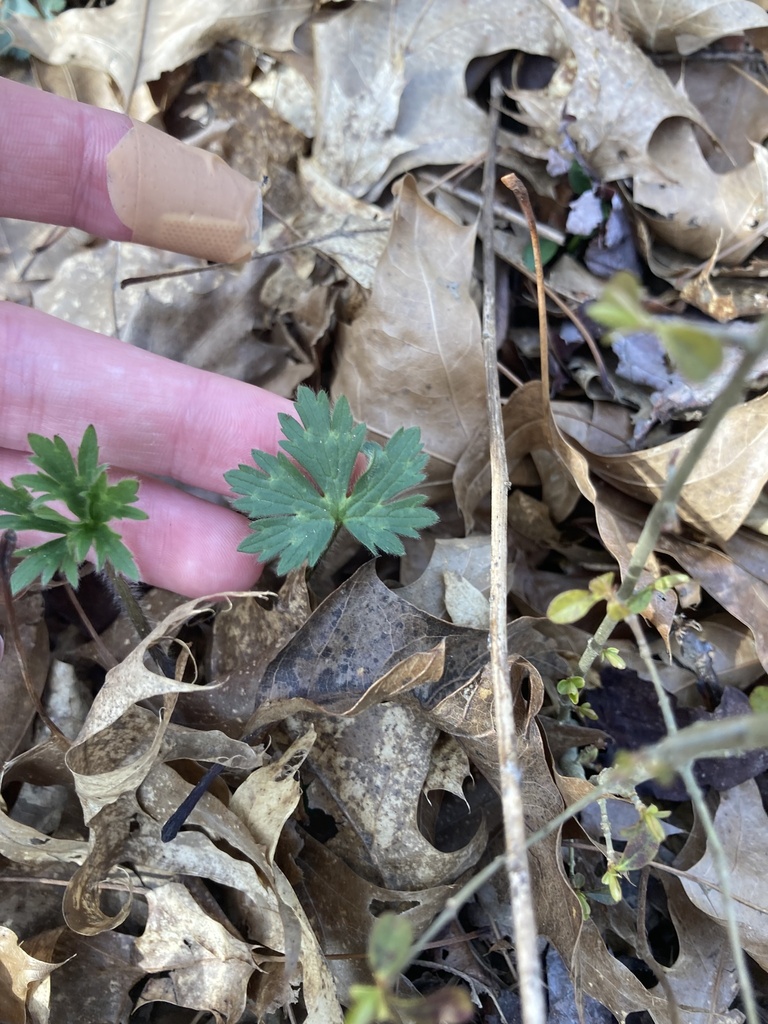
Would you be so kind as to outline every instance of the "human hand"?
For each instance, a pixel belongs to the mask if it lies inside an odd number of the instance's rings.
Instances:
[[[281,432],[276,414],[293,411],[293,403],[256,387],[183,365],[10,302],[0,302],[0,480],[29,470],[27,433],[60,434],[73,449],[90,422],[96,427],[102,457],[119,475],[137,475],[141,481],[139,505],[150,515],[148,521],[122,521],[116,526],[134,555],[143,581],[192,597],[251,586],[261,573],[256,559],[235,550],[248,531],[247,521],[233,511],[198,499],[152,477],[161,476],[210,491],[227,493],[223,472],[249,460],[252,447],[275,453]],[[156,148],[178,150],[183,184],[171,180],[164,192],[131,179],[139,160],[128,149],[138,136],[129,117],[70,101],[0,79],[0,136],[4,141],[0,170],[0,215],[76,227],[118,241],[135,241],[220,260],[241,258],[248,250],[249,216],[257,196],[256,187],[209,156],[162,136],[159,145],[143,126],[141,162],[150,164]],[[204,202],[203,192],[213,194],[214,208],[206,211],[203,236],[175,221],[160,223],[176,202]],[[115,153],[118,146],[128,176],[117,180]],[[20,545],[38,543],[42,535],[20,534]],[[151,218],[141,191],[155,197]],[[167,178],[165,170],[155,169],[155,185]],[[217,231],[217,217],[234,221]],[[201,179],[197,164],[201,157],[207,165]],[[222,174],[211,186],[206,174]]]

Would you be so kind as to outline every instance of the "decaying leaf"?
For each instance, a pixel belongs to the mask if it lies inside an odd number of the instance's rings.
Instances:
[[[129,101],[133,89],[139,84],[157,79],[163,72],[173,70],[202,53],[221,39],[241,38],[265,49],[290,50],[295,30],[311,11],[311,0],[292,0],[287,8],[278,11],[268,2],[256,4],[242,0],[239,9],[228,3],[220,7],[211,5],[191,19],[187,10],[171,4],[154,8],[151,17],[144,19],[142,0],[120,0],[107,9],[71,9],[52,21],[13,15],[3,24],[12,34],[15,44],[50,64],[74,63],[106,72],[117,84],[122,101]]]
[[[722,794],[715,818],[715,828],[724,848],[736,915],[743,947],[764,970],[768,964],[768,909],[764,897],[763,879],[766,844],[768,840],[768,822],[756,782],[750,780]],[[681,880],[686,893],[693,904],[706,915],[722,925],[724,921],[723,901],[711,852],[707,850],[701,860],[690,866]]]
[[[245,1009],[247,982],[258,964],[251,947],[233,934],[231,930],[204,913],[183,885],[168,883],[148,892],[147,899],[149,915],[145,932],[135,943],[141,957],[140,966],[150,974],[158,975],[147,982],[137,1005],[156,1000],[210,1012],[218,1024],[236,1024]]]
[[[58,965],[41,961],[31,956],[21,948],[18,938],[9,928],[0,925],[0,1017],[6,1024],[49,1024],[50,975]]]
[[[471,439],[486,435],[485,381],[478,310],[467,288],[474,247],[474,230],[456,225],[422,198],[414,180],[409,175],[401,182],[389,240],[376,272],[371,295],[361,315],[341,331],[333,395],[346,395],[356,419],[365,421],[377,439],[388,438],[402,425],[419,424],[424,445],[431,457],[430,479],[444,481]],[[386,405],[375,399],[383,391],[390,396]]]

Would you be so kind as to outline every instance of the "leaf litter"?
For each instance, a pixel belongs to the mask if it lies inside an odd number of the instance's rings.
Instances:
[[[302,381],[344,397],[382,445],[402,427],[419,426],[429,458],[425,488],[441,521],[397,556],[362,565],[359,546],[340,537],[325,570],[307,583],[299,570],[267,592],[192,603],[155,591],[141,597],[157,629],[138,645],[122,618],[101,623],[101,644],[86,639],[59,591],[23,594],[14,604],[33,685],[62,723],[58,692],[86,695],[85,714],[69,718],[68,750],[36,725],[0,606],[3,760],[1,1018],[10,1022],[187,1021],[341,1021],[353,986],[372,982],[364,952],[373,923],[387,910],[403,916],[418,937],[471,876],[501,849],[497,729],[488,671],[489,467],[476,228],[481,162],[488,143],[487,77],[499,64],[505,87],[497,176],[512,168],[530,184],[542,236],[556,239],[548,271],[550,394],[542,387],[525,231],[506,194],[497,188],[498,357],[506,376],[504,426],[510,481],[509,660],[527,828],[533,834],[582,796],[612,751],[658,717],[632,640],[614,641],[630,672],[586,679],[599,720],[573,720],[556,687],[574,673],[592,627],[556,626],[544,617],[551,598],[608,571],[624,572],[647,513],[731,373],[732,360],[703,384],[690,385],[668,365],[655,337],[625,336],[613,351],[593,346],[584,306],[612,270],[649,268],[663,310],[703,314],[746,332],[762,301],[766,193],[764,53],[768,17],[760,3],[657,0],[648,5],[518,0],[511,4],[400,3],[209,5],[192,18],[184,6],[119,0],[107,8],[72,8],[47,21],[12,12],[3,21],[48,89],[126,110],[218,153],[266,187],[263,257],[242,267],[165,280],[161,273],[195,261],[34,226],[3,221],[3,294],[147,349],[291,395]],[[658,1022],[744,1019],[711,847],[679,786],[664,805],[673,814],[652,868],[644,920],[630,878],[621,905],[608,904],[600,833],[572,821],[530,848],[537,926],[550,945],[545,963],[552,1019],[576,1019],[585,1001],[621,1021],[642,1010]],[[657,575],[683,568],[698,586],[698,606],[681,591],[657,596],[645,615],[659,670],[684,719],[702,716],[702,683],[736,688],[713,716],[744,708],[768,667],[763,367],[756,368],[749,399],[729,412],[684,490],[676,522],[661,535],[651,565]],[[506,883],[497,873],[400,979],[404,994],[464,983],[482,1020],[517,1020],[514,942]],[[705,761],[743,942],[762,1006],[768,938],[761,869],[766,850],[764,754]],[[161,827],[213,763],[223,769],[171,844],[161,842]],[[151,664],[153,646],[192,656],[180,680],[164,679]],[[31,66],[3,57],[2,74],[31,81]],[[637,930],[646,932],[665,985],[658,984]],[[681,617],[702,643],[682,649]],[[161,278],[119,290],[120,279],[155,274]],[[103,599],[97,582],[86,609],[95,616]]]

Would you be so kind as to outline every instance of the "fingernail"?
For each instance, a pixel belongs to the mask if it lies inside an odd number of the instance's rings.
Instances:
[[[133,120],[133,126],[107,156],[107,182],[110,199],[118,217],[133,232],[131,241],[217,262],[236,262],[250,255],[258,245],[261,231],[261,187],[230,167],[219,157],[181,142],[141,122]]]

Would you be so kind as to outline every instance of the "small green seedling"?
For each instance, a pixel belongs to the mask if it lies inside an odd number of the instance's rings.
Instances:
[[[345,1024],[374,1024],[397,1021],[404,1019],[424,1021],[449,1021],[460,1024],[471,1021],[476,1013],[467,990],[453,985],[433,991],[428,996],[397,996],[397,987],[400,976],[407,968],[413,956],[413,932],[409,921],[405,917],[387,911],[373,922],[368,944],[368,965],[374,984],[352,984],[349,989],[350,1005],[345,1016]]]
[[[560,624],[569,624],[580,620],[598,603],[605,600],[607,614],[617,622],[622,621],[634,614],[642,614],[650,603],[655,592],[662,593],[689,581],[689,577],[681,573],[673,573],[659,578],[634,593],[626,603],[620,602],[615,597],[614,573],[610,572],[591,580],[586,590],[582,589],[565,591],[555,597],[549,604],[546,615],[551,621]]]
[[[40,576],[44,586],[59,571],[74,588],[78,582],[78,567],[92,548],[98,570],[108,562],[120,573],[132,579],[138,579],[138,570],[131,554],[119,535],[107,524],[116,519],[144,520],[147,514],[133,506],[137,500],[138,481],[126,478],[113,485],[108,482],[105,465],[100,465],[97,435],[91,424],[85,432],[75,461],[63,439],[58,435],[52,440],[33,433],[27,437],[32,453],[29,459],[41,471],[15,476],[11,481],[12,487],[0,482],[0,529],[41,531],[62,536],[35,546],[19,550],[17,554],[23,558],[11,577],[12,592],[17,593]],[[69,517],[50,507],[49,502],[61,502],[70,513]]]
[[[658,337],[669,356],[684,376],[695,381],[703,381],[720,367],[723,356],[722,343],[711,331],[682,319],[673,317],[661,318],[646,311],[642,306],[643,292],[639,282],[630,272],[623,271],[616,274],[605,287],[599,300],[590,304],[587,309],[590,317],[613,332],[643,331],[654,334]]]
[[[279,443],[286,454],[271,455],[257,449],[251,453],[256,467],[243,465],[225,474],[226,481],[240,497],[232,505],[251,519],[251,534],[238,546],[241,551],[257,554],[264,560],[278,558],[277,573],[285,574],[305,563],[314,566],[342,526],[373,553],[404,554],[401,536],[418,537],[418,531],[437,522],[437,515],[425,506],[425,495],[401,493],[422,482],[427,459],[418,428],[399,429],[384,446],[365,441],[366,425],[354,423],[346,397],[341,397],[331,411],[328,395],[299,387],[295,406],[301,422],[286,414],[278,415],[285,439]],[[350,491],[350,478],[360,455],[370,460]]]

